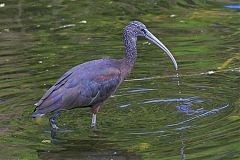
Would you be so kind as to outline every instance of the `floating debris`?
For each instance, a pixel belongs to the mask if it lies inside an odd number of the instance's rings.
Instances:
[[[210,75],[216,73],[213,71],[209,71],[206,73]]]
[[[62,48],[65,49],[69,48],[69,46],[67,45],[63,45]]]
[[[141,44],[145,45],[151,45],[151,43],[147,41],[146,41]]]
[[[44,62],[42,61],[38,61],[38,63],[42,64]]]
[[[66,25],[60,26],[56,28],[50,28],[50,30],[56,30],[68,28],[77,26],[75,25],[77,24],[68,24]]]
[[[172,18],[177,16],[173,14],[169,16]]]
[[[5,3],[0,3],[0,8],[1,8],[5,7]]]
[[[45,139],[46,140],[42,140],[42,143],[51,143],[51,140]]]
[[[77,23],[85,24],[88,22],[85,20],[83,20]]]
[[[215,73],[215,71],[210,71],[206,72],[205,73],[203,72],[199,74],[203,75],[207,75],[206,74],[210,75]]]
[[[240,60],[240,52],[236,53],[234,53],[234,56],[228,59],[219,67],[217,68],[219,69],[223,69],[227,68],[230,64],[236,60]]]
[[[4,29],[5,32],[9,32],[11,30],[7,28]]]

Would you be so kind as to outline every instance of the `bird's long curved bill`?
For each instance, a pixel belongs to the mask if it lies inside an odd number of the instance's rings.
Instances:
[[[146,33],[145,37],[154,43],[158,46],[165,51],[172,61],[176,70],[178,69],[178,67],[177,63],[175,59],[171,53],[164,44],[157,39],[153,34],[146,29],[145,28]]]

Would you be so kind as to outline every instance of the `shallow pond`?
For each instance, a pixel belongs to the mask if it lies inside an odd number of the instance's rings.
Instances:
[[[223,1],[202,1],[176,0],[166,1],[161,0],[149,1],[86,1],[64,0],[43,1],[19,0],[14,2],[6,1],[0,3],[0,90],[0,159],[27,159],[50,159],[115,159],[119,160],[130,159],[170,159],[240,159],[240,91],[240,53],[239,49],[240,39],[240,11],[237,6],[236,1],[227,0]],[[107,58],[119,58],[123,56],[124,48],[122,42],[122,28],[132,20],[138,20],[143,22],[153,34],[157,37],[171,50],[179,65],[179,71],[174,70],[173,65],[167,56],[157,47],[144,38],[138,38],[138,58],[132,74],[105,104],[97,116],[97,130],[90,129],[91,115],[88,109],[77,109],[64,112],[56,121],[66,132],[51,133],[48,121],[49,115],[37,120],[31,118],[31,114],[34,109],[34,105],[44,93],[62,74],[75,65],[94,59]]]

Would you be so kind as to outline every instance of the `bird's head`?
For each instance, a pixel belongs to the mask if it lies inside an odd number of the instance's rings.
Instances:
[[[145,30],[147,29],[145,25],[142,23],[138,21],[133,21],[129,23],[125,28],[125,29],[127,32],[132,34],[132,35],[137,37],[138,36],[145,36]]]
[[[129,23],[124,29],[126,32],[126,33],[131,35],[135,38],[138,38],[136,37],[140,36],[144,37],[148,39],[161,48],[168,55],[172,61],[175,67],[175,69],[178,69],[178,67],[177,63],[175,59],[171,53],[163,43],[159,40],[149,31],[148,30],[144,24],[138,21],[133,21]]]

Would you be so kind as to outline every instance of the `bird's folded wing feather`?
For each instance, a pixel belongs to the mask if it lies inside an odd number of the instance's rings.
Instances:
[[[117,88],[121,81],[120,75],[121,73],[119,69],[112,67],[107,68],[103,67],[105,68],[99,69],[97,73],[96,70],[88,70],[83,72],[80,70],[74,68],[65,73],[44,95],[37,104],[37,110],[48,109],[53,108],[57,109],[60,106],[64,108],[66,107],[72,108],[82,106],[93,105],[94,103],[106,100]]]
[[[76,70],[75,67],[73,68],[67,72],[60,78],[58,80],[43,96],[36,105],[36,106],[40,106],[43,102],[43,101],[49,97],[51,93],[59,88],[67,82],[69,76]]]

